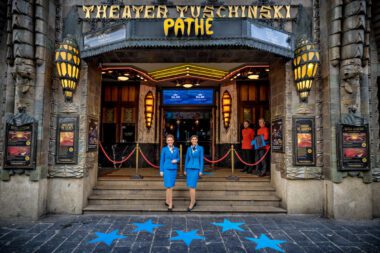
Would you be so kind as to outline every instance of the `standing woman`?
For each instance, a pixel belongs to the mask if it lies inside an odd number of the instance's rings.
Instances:
[[[185,174],[187,177],[187,186],[189,189],[191,201],[187,211],[191,211],[196,205],[196,198],[195,200],[196,191],[195,191],[197,183],[199,176],[202,176],[203,170],[203,166],[204,152],[202,147],[198,145],[198,137],[194,134],[191,138],[191,146],[187,150],[185,162]]]
[[[166,198],[165,205],[168,206],[168,211],[172,211],[174,207],[172,202],[173,190],[176,180],[177,172],[177,168],[178,170],[177,164],[179,161],[179,153],[178,148],[174,147],[173,142],[174,144],[174,136],[169,133],[166,137],[167,146],[163,147],[161,152],[160,165],[160,175],[163,176],[164,182],[164,186],[166,189]]]

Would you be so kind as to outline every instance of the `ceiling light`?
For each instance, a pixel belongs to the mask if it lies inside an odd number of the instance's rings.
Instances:
[[[247,78],[248,76],[248,79],[255,80],[259,79],[259,75],[257,74],[256,74],[250,73],[252,74],[248,74]]]
[[[190,88],[194,85],[192,83],[188,82],[184,83],[182,86],[185,88]]]
[[[265,71],[268,72],[271,70],[268,68],[266,68]]]
[[[125,81],[129,80],[129,77],[125,76],[118,76],[117,80],[118,79],[120,81]]]

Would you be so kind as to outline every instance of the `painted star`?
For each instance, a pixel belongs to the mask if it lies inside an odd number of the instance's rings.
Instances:
[[[109,246],[112,244],[113,240],[118,239],[122,239],[127,237],[125,236],[116,234],[118,233],[118,230],[115,230],[110,233],[106,234],[108,233],[95,232],[95,234],[99,237],[88,242],[91,243],[102,242],[108,245]]]
[[[278,244],[281,244],[286,242],[287,241],[279,240],[272,240],[265,235],[266,234],[261,234],[259,238],[246,237],[246,239],[255,243],[256,244],[257,244],[255,249],[257,250],[265,248],[270,248],[280,252],[285,252],[283,249],[278,246]]]
[[[214,225],[218,226],[223,227],[222,233],[223,232],[230,230],[233,230],[244,231],[243,229],[238,226],[240,226],[244,224],[245,223],[233,222],[229,221],[228,219],[224,219],[224,222],[222,223],[211,223]]]
[[[157,227],[164,226],[161,224],[153,224],[151,219],[149,219],[149,220],[143,223],[131,223],[136,226],[138,227],[133,230],[133,232],[134,232],[147,231],[145,232],[153,233],[153,230]]]
[[[198,230],[193,230],[188,232],[177,230],[176,231],[178,235],[179,236],[173,237],[171,239],[172,241],[181,240],[183,240],[188,247],[191,244],[192,240],[196,240],[199,239],[204,240],[204,237],[196,234]]]

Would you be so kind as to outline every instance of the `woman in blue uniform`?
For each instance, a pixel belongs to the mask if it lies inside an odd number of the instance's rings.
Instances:
[[[191,201],[187,211],[191,211],[196,205],[196,201],[195,197],[196,191],[195,191],[197,183],[199,176],[202,176],[203,170],[203,166],[204,152],[202,147],[198,145],[198,137],[194,134],[191,138],[191,146],[187,150],[185,162],[185,174],[187,177],[187,187],[189,187],[190,197]]]
[[[166,189],[166,198],[165,205],[168,206],[168,211],[172,211],[173,207],[172,198],[173,188],[175,184],[176,180],[177,172],[177,164],[179,161],[179,152],[178,148],[174,147],[173,142],[174,144],[174,136],[170,134],[166,136],[166,140],[167,146],[163,147],[161,152],[160,165],[160,175],[163,176],[164,182],[164,186]]]

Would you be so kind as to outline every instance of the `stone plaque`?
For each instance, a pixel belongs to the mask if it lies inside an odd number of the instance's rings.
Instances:
[[[283,133],[283,118],[279,118],[272,121],[271,128],[271,144],[272,152],[277,152],[281,153],[284,152]]]
[[[338,151],[339,157],[338,164],[339,170],[344,171],[366,171],[370,169],[369,134],[368,128],[368,124],[360,126],[347,125],[343,124],[338,124]]]
[[[79,135],[78,137],[79,118],[76,116],[71,116],[59,115],[57,119],[57,137],[56,164],[77,164],[78,152],[78,141]]]
[[[98,143],[98,142],[99,123],[97,119],[90,117],[88,119],[88,138],[87,147],[87,151],[97,151]]]
[[[293,148],[294,166],[315,166],[316,161],[315,134],[315,121],[314,117],[293,117]]]

